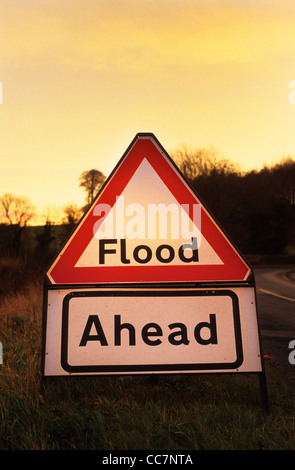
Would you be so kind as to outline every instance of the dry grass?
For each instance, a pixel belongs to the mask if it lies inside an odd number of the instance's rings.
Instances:
[[[8,295],[1,299],[0,304],[0,319],[5,317],[8,322],[16,317],[24,317],[29,318],[34,321],[41,320],[42,310],[42,286],[41,282],[36,281],[35,283],[30,283],[23,291]]]

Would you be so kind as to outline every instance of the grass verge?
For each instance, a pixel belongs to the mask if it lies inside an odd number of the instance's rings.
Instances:
[[[191,375],[173,379],[151,380],[151,376],[80,377],[47,379],[43,389],[41,385],[40,364],[41,344],[42,286],[32,283],[25,292],[3,300],[0,309],[0,340],[3,346],[3,363],[0,367],[0,450],[7,450],[217,450],[293,450],[295,446],[295,393],[292,386],[267,363],[266,372],[270,405],[270,415],[263,413],[260,399],[258,378],[256,374],[216,375]]]

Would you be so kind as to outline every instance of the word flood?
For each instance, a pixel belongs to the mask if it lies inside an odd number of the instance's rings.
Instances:
[[[151,261],[153,254],[152,249],[147,245],[142,244],[135,247],[132,253],[127,253],[126,240],[120,238],[118,247],[118,239],[99,239],[99,264],[105,264],[106,260],[106,256],[117,253],[117,249],[119,249],[120,255],[120,259],[123,264],[129,264],[131,261],[131,256],[138,264],[145,264]],[[180,246],[177,253],[180,260],[185,263],[195,262],[199,261],[197,238],[193,236],[192,243],[185,243]],[[176,255],[173,247],[168,244],[163,244],[158,246],[155,251],[155,255],[158,261],[165,264],[172,262]],[[189,254],[185,254],[185,250],[189,250]]]

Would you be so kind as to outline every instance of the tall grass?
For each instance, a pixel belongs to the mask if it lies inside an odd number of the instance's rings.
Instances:
[[[0,449],[24,450],[29,449],[52,450],[56,449],[141,450],[264,449],[295,449],[295,394],[292,386],[267,364],[267,378],[270,403],[270,415],[263,413],[260,400],[258,378],[254,375],[193,375],[169,378],[153,376],[77,377],[51,378],[42,383],[40,372],[42,305],[42,284],[37,282],[29,285],[24,291],[3,299],[0,305],[0,340],[3,346],[3,363],[0,367]]]

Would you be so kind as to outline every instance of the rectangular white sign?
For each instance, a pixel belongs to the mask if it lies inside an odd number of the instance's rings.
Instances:
[[[71,375],[175,373],[220,372],[261,372],[262,367],[257,320],[254,287],[238,287],[236,288],[198,289],[109,289],[97,288],[48,290],[44,352],[44,376]]]

